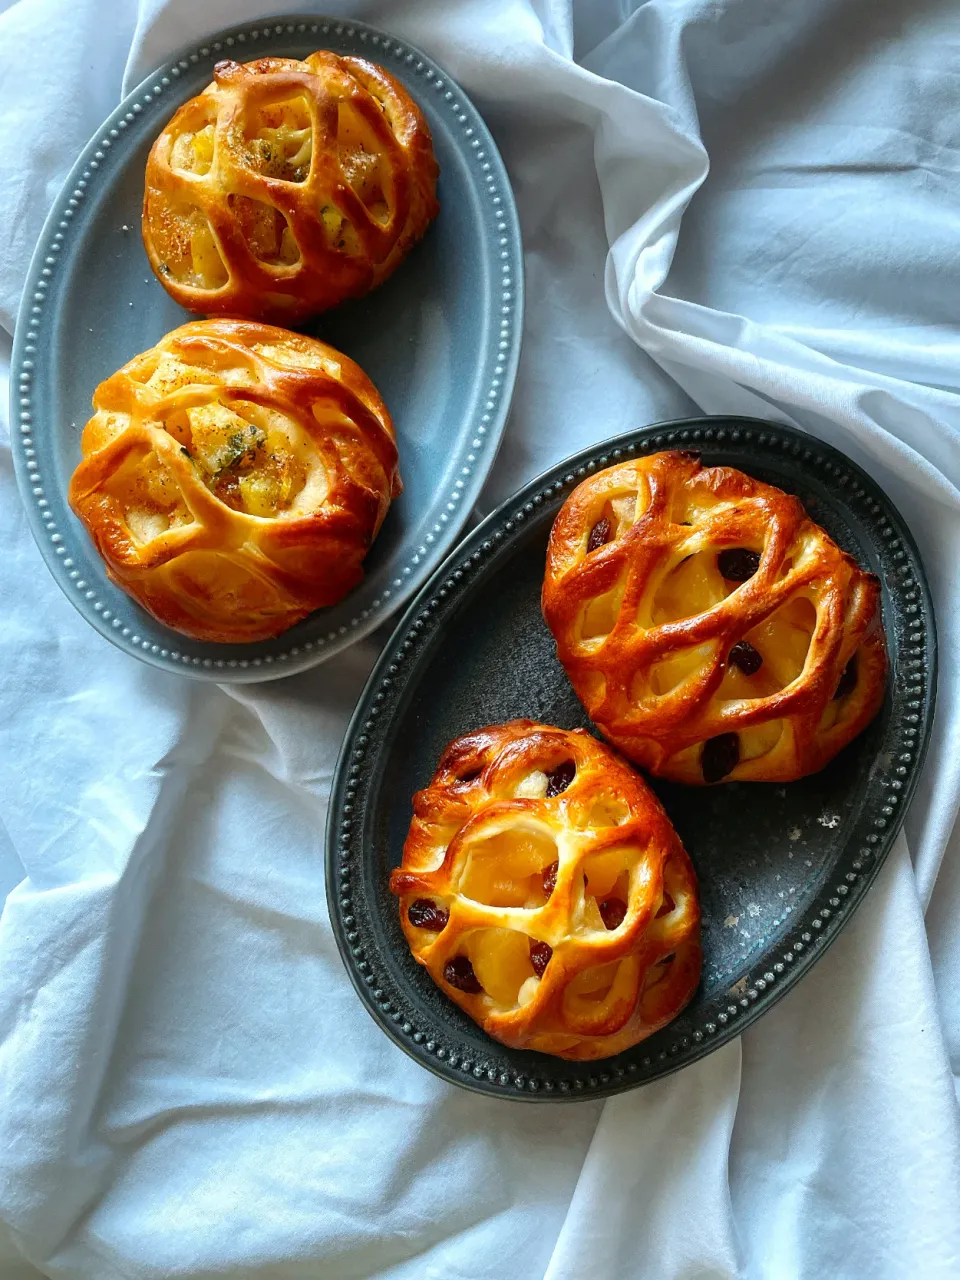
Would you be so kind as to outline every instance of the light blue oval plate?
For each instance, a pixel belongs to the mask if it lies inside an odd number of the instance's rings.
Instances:
[[[358,23],[300,16],[234,27],[158,68],[119,106],[84,150],[50,212],[30,267],[16,330],[11,381],[11,422],[18,481],[37,543],[59,585],[89,622],[122,649],[158,667],[221,681],[256,681],[292,673],[320,662],[374,629],[421,587],[457,539],[495,458],[514,386],[522,326],[522,248],[516,211],[505,169],[483,120],[459,87],[426,56],[399,39]],[[80,458],[80,436],[97,383],[188,318],[152,276],[140,239],[144,163],[154,138],[177,108],[211,81],[213,64],[226,57],[245,62],[266,54],[302,57],[319,48],[363,56],[382,64],[406,86],[428,118],[440,167],[440,213],[420,244],[381,289],[323,315],[306,328],[354,358],[375,382],[392,413],[398,434],[404,492],[392,508],[368,557],[364,582],[337,605],[317,612],[277,639],[252,645],[217,645],[192,641],[158,623],[108,580],[101,560],[65,501],[69,479]]]

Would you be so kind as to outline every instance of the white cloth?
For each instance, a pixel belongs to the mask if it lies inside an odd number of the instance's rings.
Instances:
[[[955,1079],[960,1061],[960,863],[945,853],[957,811],[960,515],[960,435],[958,10],[939,0],[584,0],[572,9],[562,0],[328,4],[397,32],[431,52],[470,92],[498,137],[516,190],[525,240],[528,306],[520,379],[505,444],[483,500],[487,508],[555,459],[629,427],[701,409],[766,414],[837,442],[887,488],[916,532],[936,594],[942,653],[938,722],[921,791],[889,861],[850,928],[799,987],[744,1036],[689,1070],[606,1103],[554,1108],[484,1100],[438,1082],[393,1047],[361,1009],[341,967],[325,916],[322,825],[338,743],[377,646],[372,640],[306,675],[254,689],[202,686],[156,673],[117,653],[79,619],[42,567],[15,493],[8,447],[0,451],[0,760],[0,889],[9,891],[0,921],[0,1274],[109,1280],[151,1277],[627,1280],[957,1277],[960,1273],[960,1134]],[[23,0],[0,3],[0,323],[11,331],[21,282],[44,214],[78,150],[125,91],[177,47],[235,21],[290,7],[261,0]]]

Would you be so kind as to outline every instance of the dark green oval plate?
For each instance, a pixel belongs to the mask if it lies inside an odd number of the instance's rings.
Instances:
[[[915,789],[933,717],[936,681],[936,623],[922,565],[910,532],[889,500],[863,471],[835,449],[792,429],[750,419],[702,418],[637,430],[579,454],[526,486],[471,533],[425,585],[388,642],[359,703],[344,742],[334,782],[327,834],[327,899],[342,958],[362,1001],[383,1030],[421,1064],[452,1083],[498,1097],[563,1101],[612,1095],[692,1063],[737,1035],[799,981],[848,921],[893,843]],[[628,1052],[587,1065],[507,1048],[489,1038],[437,989],[408,951],[387,877],[399,860],[411,815],[411,795],[429,781],[443,747],[455,736],[483,725],[523,716],[569,728],[590,726],[555,655],[539,606],[546,542],[553,519],[569,492],[587,475],[616,461],[670,447],[698,447],[708,464],[728,463],[800,497],[812,517],[883,582],[883,612],[892,669],[886,702],[878,719],[822,772],[787,786],[740,782],[698,791],[691,805],[689,787],[653,782],[696,866],[701,886],[704,956],[702,983],[692,1002],[672,1024]]]

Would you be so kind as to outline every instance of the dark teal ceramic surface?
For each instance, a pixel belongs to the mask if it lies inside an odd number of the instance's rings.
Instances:
[[[710,418],[646,428],[584,451],[526,486],[465,539],[414,601],[383,652],[346,735],[335,778],[327,834],[328,905],[344,963],[365,1006],[387,1034],[424,1066],[458,1085],[506,1098],[570,1100],[611,1095],[688,1065],[737,1035],[799,981],[848,921],[894,841],[915,788],[933,717],[936,682],[936,632],[929,592],[914,540],[890,502],[867,475],[836,450],[790,428],[745,419]],[[565,497],[584,477],[617,461],[671,447],[700,449],[706,464],[730,464],[800,497],[811,516],[883,583],[883,614],[891,665],[886,702],[877,720],[821,773],[788,785],[733,783],[703,789],[653,782],[695,865],[700,880],[704,951],[703,981],[691,1004],[672,1024],[628,1052],[597,1063],[569,1063],[537,1053],[511,1050],[490,1039],[437,989],[408,951],[387,877],[400,858],[411,815],[411,795],[429,782],[443,747],[456,736],[484,725],[523,716],[567,728],[591,727],[559,663],[539,605],[547,536]]]
[[[363,25],[314,17],[278,19],[234,28],[175,58],[146,79],[114,112],[81,155],[47,220],[30,269],[17,325],[11,379],[11,428],[18,481],[37,543],[60,586],[85,617],[119,647],[157,666],[215,680],[261,680],[310,667],[369,632],[418,590],[456,540],[494,460],[512,395],[522,328],[522,250],[516,212],[505,168],[482,120],[461,89],[427,57],[404,42]],[[168,297],[149,269],[139,232],[145,160],[153,140],[177,108],[211,81],[213,64],[227,56],[242,62],[267,54],[303,57],[319,47],[362,56],[384,64],[407,88],[426,114],[440,167],[440,213],[422,242],[381,288],[302,327],[354,358],[375,382],[396,421],[404,485],[366,562],[366,580],[338,605],[319,611],[274,641],[249,645],[220,646],[188,640],[158,623],[110,582],[92,544],[65,502],[68,480],[80,457],[80,435],[96,383],[190,317]]]

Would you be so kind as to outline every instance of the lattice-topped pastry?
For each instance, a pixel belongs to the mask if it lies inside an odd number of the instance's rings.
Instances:
[[[878,579],[858,567],[807,514],[798,499],[729,467],[702,467],[698,453],[666,452],[616,465],[585,480],[569,497],[554,523],[548,550],[542,598],[544,616],[556,640],[559,658],[593,721],[620,750],[653,773],[689,784],[724,780],[790,781],[820,769],[873,719],[884,697],[886,664]]]
[[[400,485],[393,421],[372,383],[353,361],[319,341],[255,322],[196,321],[176,329],[101,384],[94,393],[94,414],[82,433],[83,458],[70,481],[69,500],[104,558],[109,576],[163,623],[193,637],[220,642],[254,641],[278,634],[317,608],[336,602],[362,578],[362,562]]]
[[[435,190],[438,171],[428,125],[403,86],[383,68],[365,60],[321,51],[301,60],[267,57],[243,65],[224,60],[214,67],[214,81],[176,113],[154,144],[147,161],[142,233],[149,261],[166,290],[187,310],[291,323],[369,291],[389,276],[438,212]]]
[[[415,958],[427,968],[433,980],[491,1036],[509,1045],[582,1060],[606,1057],[631,1047],[674,1018],[692,996],[699,979],[701,956],[697,886],[691,862],[660,804],[641,778],[608,748],[582,730],[570,732],[521,720],[467,734],[447,746],[430,786],[414,796],[414,818],[390,888],[401,897],[401,924]]]

